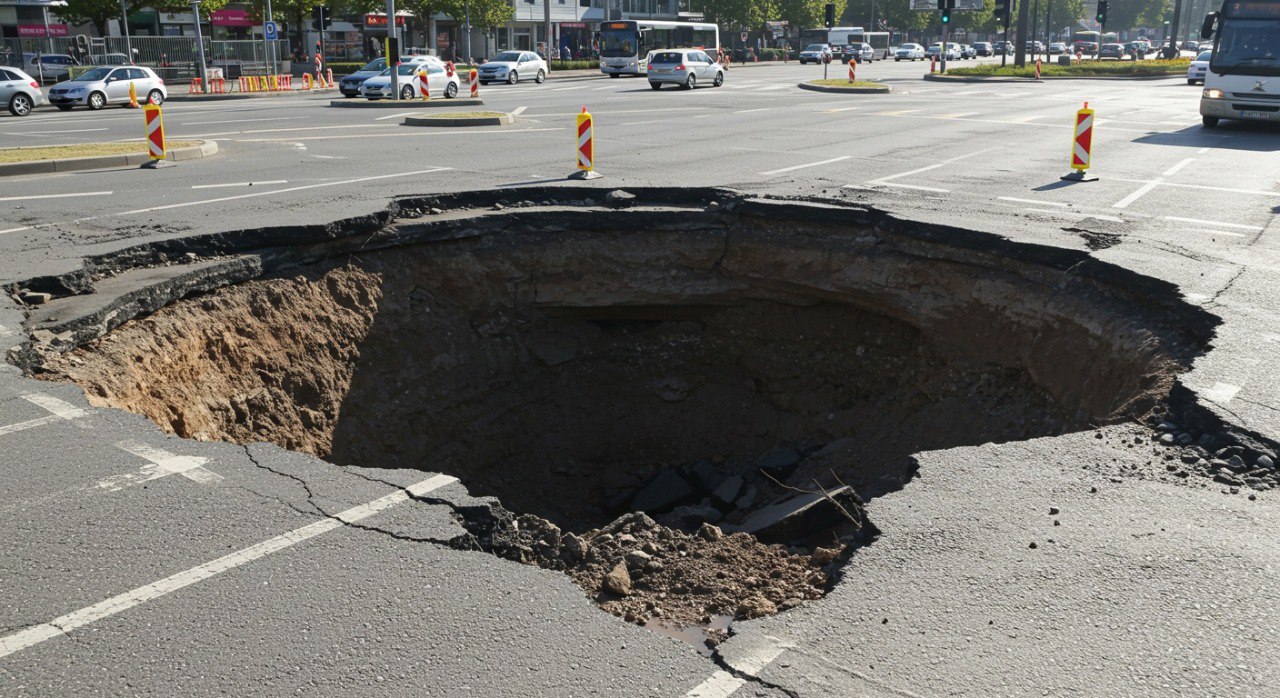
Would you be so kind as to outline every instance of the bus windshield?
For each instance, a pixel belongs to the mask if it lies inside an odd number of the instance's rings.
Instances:
[[[615,58],[636,56],[638,51],[638,38],[636,29],[606,29],[601,32],[601,45],[600,56],[605,57],[615,57]]]
[[[1280,19],[1239,19],[1227,18],[1222,24],[1216,49],[1213,54],[1210,69],[1215,73],[1222,75],[1237,73],[1264,75],[1280,75]]]

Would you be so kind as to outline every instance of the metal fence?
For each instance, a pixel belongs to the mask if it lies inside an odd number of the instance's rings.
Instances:
[[[68,54],[82,65],[120,63],[132,48],[132,63],[153,68],[165,78],[185,79],[195,73],[199,55],[195,37],[146,37],[134,37],[128,41],[122,37],[91,38],[86,49],[72,37],[38,38],[5,38],[0,45],[0,63],[25,69],[30,66],[23,54]],[[284,61],[290,57],[290,42],[286,39],[270,42],[255,40],[238,40],[216,41],[204,36],[205,59],[209,65],[224,68],[229,77],[268,73],[272,57],[269,44],[274,44],[275,60]]]

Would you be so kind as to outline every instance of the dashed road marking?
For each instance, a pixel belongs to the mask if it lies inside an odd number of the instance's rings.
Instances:
[[[358,522],[414,497],[418,497],[457,481],[453,476],[436,475],[427,479],[364,504],[346,510],[336,515],[293,530],[211,561],[61,616],[52,620],[0,638],[0,658],[83,627],[282,550],[347,524]]]
[[[82,197],[99,196],[112,195],[114,191],[98,191],[94,192],[66,193],[4,197],[0,198],[0,202],[61,198]]]
[[[1136,190],[1113,205],[1113,208],[1125,208],[1160,185],[1164,181],[1158,178],[1148,182]]]
[[[190,187],[193,189],[206,189],[230,187],[258,186],[289,183],[286,180],[268,180],[264,181],[213,184],[193,185]]]
[[[1026,203],[1044,206],[1050,206],[1067,208],[1068,204],[1057,202],[1011,197],[1000,196],[998,200],[1020,203]]]
[[[1242,238],[1246,238],[1250,236],[1244,234],[1212,229],[1199,228],[1197,229],[1191,229],[1197,232],[1205,233],[1207,234],[1224,236]]]
[[[1225,405],[1241,390],[1240,386],[1219,382],[1208,389],[1202,392],[1203,397],[1214,402]]]
[[[0,436],[30,429],[64,420],[72,420],[85,415],[86,411],[62,400],[38,393],[28,393],[20,397],[42,408],[51,413],[50,415],[0,427]]]
[[[802,169],[843,161],[851,158],[853,156],[842,156],[816,162],[809,163],[763,172],[757,173],[762,176],[769,176]]]
[[[754,108],[756,109],[739,110],[732,113],[741,114],[757,112],[768,110],[770,108]]]
[[[512,116],[519,116],[529,107],[525,106],[521,106],[516,108],[513,112],[511,112]]]
[[[1161,174],[1162,177],[1168,177],[1172,176],[1182,169],[1196,160],[1196,158],[1186,158],[1172,166]]]
[[[725,670],[719,670],[685,694],[685,698],[726,698],[746,683],[746,679],[741,678]],[[734,669],[749,676],[756,676],[787,649],[777,644],[770,644],[755,653],[740,659],[732,665]]]
[[[1192,218],[1172,216],[1164,216],[1164,220],[1193,223],[1209,226],[1233,228],[1254,231],[1262,231],[1263,227],[1259,226],[1208,220]]]
[[[174,474],[178,474],[200,484],[211,485],[221,481],[224,477],[203,467],[209,461],[205,457],[179,456],[137,441],[124,441],[116,444],[118,448],[147,460],[148,464],[137,471],[99,481],[98,487],[110,491],[119,491],[132,486]]]

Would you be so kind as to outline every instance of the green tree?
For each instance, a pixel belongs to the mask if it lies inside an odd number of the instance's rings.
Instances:
[[[708,20],[719,24],[722,30],[733,33],[745,28],[749,30],[760,29],[766,20],[774,19],[779,16],[776,0],[706,0],[703,7],[704,14]]]
[[[65,6],[50,8],[56,15],[70,24],[87,24],[92,25],[100,36],[106,36],[107,21],[121,18],[121,4],[116,0],[66,0]],[[135,9],[131,2],[127,6],[129,13]]]
[[[826,0],[777,0],[777,17],[788,22],[793,26],[801,28],[818,28],[824,26]],[[846,13],[847,0],[834,0],[837,25],[844,26],[842,19]]]

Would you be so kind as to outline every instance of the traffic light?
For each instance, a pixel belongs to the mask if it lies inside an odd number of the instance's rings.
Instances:
[[[950,9],[943,9],[941,15],[941,20],[942,24],[950,24]]]
[[[833,3],[827,3],[825,6],[824,16],[825,24],[828,28],[835,26],[835,7]]]
[[[1100,25],[1105,25],[1106,23],[1108,5],[1107,0],[1098,0],[1097,5],[1096,17],[1095,18]]]
[[[993,15],[996,19],[1003,19],[1009,16],[1009,0],[995,0]]]
[[[332,23],[331,11],[329,7],[322,6],[313,7],[312,15],[313,19],[313,28],[318,31],[323,31],[329,28]]]

